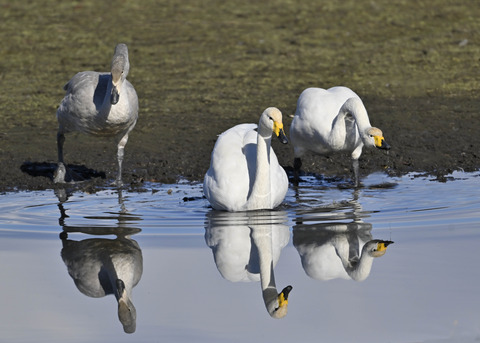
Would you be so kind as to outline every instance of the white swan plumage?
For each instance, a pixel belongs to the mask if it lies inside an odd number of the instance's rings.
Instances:
[[[301,94],[297,102],[296,112],[290,128],[290,138],[294,148],[294,177],[297,182],[301,163],[301,158],[307,151],[321,155],[326,155],[337,152],[346,152],[351,154],[355,181],[355,185],[359,186],[358,160],[362,152],[363,147],[375,147],[389,150],[389,146],[385,141],[381,130],[371,126],[367,112],[363,103],[359,96],[349,88],[339,86],[328,89],[316,88],[307,88]]]
[[[131,83],[126,79],[129,69],[128,49],[126,44],[117,44],[111,64],[111,72],[105,73],[90,71],[78,72],[64,87],[66,93],[57,111],[57,118],[59,125],[57,136],[58,160],[58,167],[55,173],[54,183],[66,183],[65,177],[72,179],[64,165],[63,146],[66,133],[77,131],[96,136],[114,136],[117,141],[117,154],[118,170],[115,184],[122,185],[122,165],[124,153],[124,148],[128,140],[129,134],[134,127],[138,117],[138,98],[135,90]]]
[[[272,132],[284,143],[288,142],[283,130],[282,114],[276,107],[270,107],[265,110],[260,117],[258,126],[254,124],[240,124],[222,133],[217,140],[212,153],[210,167],[205,175],[203,189],[206,197],[214,209],[230,211],[231,212],[264,209],[272,209],[280,205],[284,199],[288,189],[288,178],[285,171],[280,165],[271,145]]]

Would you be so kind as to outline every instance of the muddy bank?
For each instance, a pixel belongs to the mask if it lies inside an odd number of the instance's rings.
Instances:
[[[287,1],[258,2],[186,1],[181,3],[165,2],[124,3],[112,8],[95,1],[59,5],[53,12],[41,1],[33,3],[22,0],[2,5],[0,64],[0,119],[3,128],[0,133],[1,191],[27,189],[31,190],[54,188],[51,178],[56,159],[56,109],[63,95],[62,85],[79,70],[108,70],[114,45],[121,41],[129,44],[131,71],[128,78],[136,88],[140,101],[140,118],[126,146],[124,164],[124,180],[128,187],[142,187],[145,181],[173,183],[182,178],[200,182],[209,165],[210,154],[217,135],[232,126],[243,122],[255,122],[266,107],[277,106],[283,113],[287,135],[298,96],[303,89],[312,86],[327,88],[336,85],[347,85],[361,96],[369,113],[372,125],[380,127],[392,148],[388,154],[381,151],[364,151],[360,160],[361,175],[382,170],[394,176],[414,171],[443,176],[456,169],[472,171],[480,167],[479,108],[477,75],[480,59],[478,9],[447,1],[439,0],[435,9],[426,2],[402,4],[389,1],[304,4]],[[94,139],[78,134],[66,136],[65,162],[93,179],[82,186],[94,190],[108,185],[116,176],[115,143],[106,139]],[[350,178],[351,168],[349,156],[313,157],[303,159],[304,172]],[[281,164],[288,169],[293,166],[293,148],[273,142]]]

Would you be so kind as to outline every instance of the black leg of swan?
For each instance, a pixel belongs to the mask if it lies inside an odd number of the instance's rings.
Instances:
[[[354,178],[354,187],[356,187],[356,188],[360,186],[359,173],[359,163],[358,159],[353,159],[352,162]]]
[[[302,165],[302,163],[301,158],[294,158],[294,175],[293,182],[296,184],[298,184],[300,179],[299,177],[300,169]]]
[[[58,161],[59,163],[63,163],[64,162],[63,157],[63,146],[65,141],[65,137],[64,134],[59,132],[58,134],[57,132],[57,143]]]

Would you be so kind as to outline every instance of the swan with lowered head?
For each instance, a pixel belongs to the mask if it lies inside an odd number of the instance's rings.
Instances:
[[[367,112],[363,103],[356,93],[346,87],[334,87],[326,90],[319,88],[308,88],[302,92],[297,102],[297,109],[290,128],[290,136],[294,149],[294,179],[298,183],[301,164],[301,157],[308,151],[321,155],[326,155],[337,152],[346,152],[351,154],[355,186],[359,186],[359,169],[358,160],[362,152],[363,147],[376,147],[380,149],[390,149],[384,138],[381,130],[371,126]]]
[[[54,183],[63,183],[72,178],[64,165],[63,147],[66,133],[77,131],[96,136],[112,136],[116,138],[117,144],[117,153],[118,171],[115,184],[120,186],[122,182],[122,165],[124,153],[124,148],[128,140],[129,133],[135,126],[138,116],[138,98],[135,90],[131,83],[126,79],[129,69],[128,50],[126,44],[117,44],[111,64],[111,73],[103,73],[91,71],[78,72],[64,87],[66,94],[57,111],[57,118],[59,125],[57,136],[58,160],[58,166],[54,178]]]
[[[287,143],[287,139],[283,131],[282,114],[276,107],[270,107],[263,112],[260,118],[258,126],[254,124],[240,124],[226,131],[219,136],[212,152],[210,167],[205,175],[203,189],[206,197],[214,209],[230,211],[231,212],[264,209],[273,209],[281,204],[288,189],[288,180],[285,170],[281,167],[271,146],[272,133],[279,137],[282,143]]]

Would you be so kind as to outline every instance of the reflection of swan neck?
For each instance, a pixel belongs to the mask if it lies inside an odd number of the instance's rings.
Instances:
[[[121,279],[116,279],[116,288],[117,290],[116,295],[118,302],[118,315],[119,319],[123,326],[125,333],[131,333],[135,332],[136,328],[136,310],[131,300],[131,287],[126,287],[124,283]]]
[[[366,279],[369,275],[371,271],[372,266],[374,257],[363,252],[358,262],[345,266],[346,271],[353,280],[358,281],[362,281]]]
[[[267,311],[274,318],[283,318],[287,313],[288,299],[288,295],[292,288],[291,286],[288,286],[278,293],[275,282],[273,267],[273,262],[272,231],[266,228],[252,227],[252,236],[254,243],[258,248],[260,271],[260,277],[262,290],[262,294]]]
[[[385,254],[387,246],[394,242],[388,241],[373,240],[368,242],[363,246],[361,255],[359,260],[355,263],[348,263],[346,266],[344,261],[342,259],[342,263],[344,263],[345,269],[351,278],[356,281],[362,281],[366,279],[370,274],[374,258],[382,256]]]

